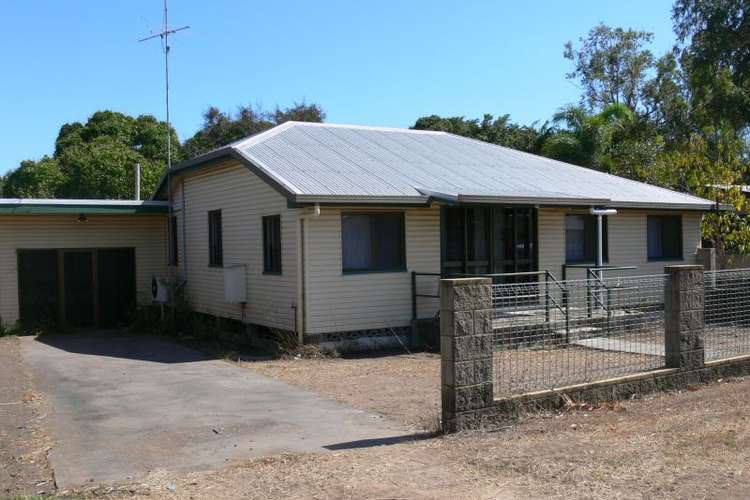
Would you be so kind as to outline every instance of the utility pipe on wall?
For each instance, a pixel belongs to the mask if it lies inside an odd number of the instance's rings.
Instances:
[[[604,209],[592,208],[588,211],[593,215],[597,215],[597,244],[596,267],[600,269],[603,265],[603,216],[616,215],[618,210],[612,209]],[[597,276],[601,279],[603,276],[601,269],[597,271]]]

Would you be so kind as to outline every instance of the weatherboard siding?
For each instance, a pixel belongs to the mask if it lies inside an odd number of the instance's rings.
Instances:
[[[409,325],[411,320],[411,282],[410,271],[438,273],[440,268],[440,223],[439,208],[397,210],[405,213],[406,271],[352,274],[342,273],[341,222],[341,212],[376,212],[384,209],[336,209],[323,207],[320,216],[307,217],[306,226],[306,333],[313,334],[396,327]],[[434,316],[439,308],[436,299],[424,299],[420,302],[419,312],[422,317]],[[437,280],[428,278],[420,281],[420,289],[427,293],[435,293]]]
[[[695,264],[696,249],[700,247],[701,241],[700,225],[702,214],[698,212],[682,212],[683,252],[683,260],[649,261],[647,255],[647,215],[674,215],[676,212],[633,210],[621,209],[617,215],[608,218],[609,248],[609,266],[638,266],[635,270],[611,272],[615,274],[640,275],[662,273],[665,266],[679,264]],[[587,213],[579,210],[555,209],[543,209],[539,209],[539,270],[546,269],[553,273],[559,280],[562,276],[562,267],[565,261],[565,213]],[[568,271],[568,278],[583,278],[586,272],[577,268]]]
[[[19,318],[19,306],[17,249],[74,249],[135,247],[137,296],[140,303],[149,303],[151,299],[151,279],[154,274],[164,273],[166,269],[166,218],[162,215],[89,215],[86,223],[79,223],[77,215],[56,215],[52,216],[32,215],[0,216],[0,316],[4,325],[13,325]]]
[[[298,209],[288,209],[286,199],[245,167],[234,161],[227,161],[184,178],[184,193],[180,192],[182,184],[179,178],[175,181],[174,206],[178,224],[179,273],[186,281],[188,301],[196,311],[270,327],[293,330],[295,326],[293,307],[297,304],[297,243]],[[224,300],[224,268],[209,266],[208,211],[222,210],[223,266],[245,265],[247,305],[244,309],[240,304],[230,304]],[[282,275],[263,274],[262,217],[267,215],[281,215]],[[182,209],[182,195],[185,201],[184,227]]]

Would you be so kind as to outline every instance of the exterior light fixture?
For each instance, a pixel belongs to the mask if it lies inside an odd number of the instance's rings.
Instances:
[[[84,223],[88,222],[88,219],[86,214],[84,213],[80,213],[77,219],[78,222],[80,223]]]

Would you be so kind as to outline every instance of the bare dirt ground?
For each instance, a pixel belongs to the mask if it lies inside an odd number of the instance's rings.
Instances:
[[[531,415],[509,429],[492,433],[466,433],[386,446],[369,447],[322,454],[285,455],[253,460],[222,470],[177,476],[157,471],[137,485],[126,485],[118,489],[99,488],[97,492],[141,497],[190,498],[446,498],[717,498],[742,499],[750,497],[750,379],[723,382],[680,393],[663,394],[617,404],[605,404],[597,408],[579,406],[560,412]]]
[[[0,494],[2,498],[33,494],[43,494],[55,490],[53,474],[47,462],[48,440],[41,427],[41,422],[44,417],[42,402],[31,386],[29,375],[21,361],[18,337],[2,337],[0,341]]]
[[[415,498],[717,498],[742,499],[750,497],[750,378],[722,382],[677,393],[655,395],[619,403],[604,403],[597,407],[574,405],[564,411],[529,414],[501,431],[424,438],[415,433],[415,440],[380,446],[367,445],[320,454],[279,455],[247,461],[227,468],[189,473],[156,471],[137,483],[105,485],[83,491],[56,493],[60,496],[199,499],[206,498]],[[338,359],[244,362],[242,366],[321,393],[351,405],[422,427],[430,427],[430,414],[438,415],[438,359],[436,355],[419,354],[360,359]],[[17,486],[2,475],[4,489],[0,496],[43,490]],[[1,340],[0,367],[6,367],[13,340]],[[4,468],[13,443],[4,437],[0,451]],[[18,483],[31,484],[31,472],[18,477]],[[13,377],[12,369],[0,372],[3,377]],[[33,411],[34,398],[22,405]],[[38,444],[28,449],[44,450]]]
[[[369,358],[347,359],[299,359],[241,362],[242,366],[270,377],[320,393],[348,405],[396,419],[417,429],[434,429],[439,421],[440,403],[440,356],[436,354],[417,353],[409,355],[394,355]]]

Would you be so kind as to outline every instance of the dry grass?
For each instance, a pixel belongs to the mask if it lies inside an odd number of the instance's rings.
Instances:
[[[642,372],[664,367],[664,356],[657,356],[588,348],[572,345],[540,348],[520,348],[495,351],[493,362],[495,397],[500,398],[538,390],[560,387]]]
[[[47,455],[50,443],[41,425],[45,415],[42,402],[39,395],[33,391],[29,374],[21,362],[19,339],[15,337],[2,337],[0,341],[0,497],[4,498],[24,495],[39,494],[54,491],[55,487],[52,472],[47,462]]]
[[[473,498],[717,498],[742,499],[750,497],[750,379],[715,384],[697,390],[599,406],[573,405],[567,411],[538,414],[503,432],[458,434],[408,443],[323,454],[284,455],[250,461],[222,470],[181,475],[158,471],[131,488],[136,497],[199,498]]]
[[[417,429],[435,430],[439,412],[440,390],[440,356],[435,354],[420,353],[409,355],[400,355],[353,359],[292,359],[264,361],[240,362],[241,366],[271,377],[308,389],[354,407],[383,415],[400,421]]]

